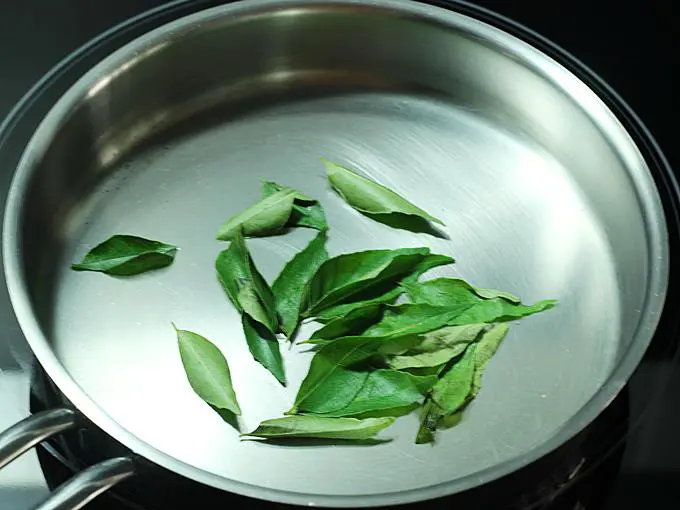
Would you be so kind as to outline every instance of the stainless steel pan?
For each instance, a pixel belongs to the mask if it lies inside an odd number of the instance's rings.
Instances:
[[[103,60],[68,90],[39,125],[18,166],[7,201],[2,249],[8,288],[18,320],[39,362],[76,410],[60,409],[31,417],[0,437],[0,465],[43,439],[72,426],[83,416],[140,456],[181,475],[230,492],[286,503],[345,507],[396,504],[452,494],[506,475],[555,449],[588,425],[621,389],[643,355],[655,331],[668,286],[669,238],[661,200],[648,164],[625,127],[592,89],[552,58],[507,33],[460,13],[423,3],[400,1],[244,0],[191,15],[144,35]],[[218,224],[257,198],[260,176],[300,188],[323,202],[331,225],[330,252],[425,245],[456,258],[456,267],[435,272],[517,292],[527,301],[550,297],[561,300],[559,308],[516,325],[486,374],[483,390],[459,426],[444,433],[435,448],[413,444],[417,416],[406,416],[388,431],[394,441],[376,446],[283,446],[245,441],[192,393],[183,373],[170,321],[215,340],[229,359],[247,430],[289,408],[310,357],[297,347],[284,354],[291,383],[283,390],[249,355],[237,318],[215,281],[212,261],[222,246],[213,240]],[[394,230],[358,217],[328,190],[319,161],[320,154],[358,168],[445,220],[449,240]],[[115,233],[137,234],[178,244],[182,249],[171,270],[126,280],[69,271],[69,263],[95,244]],[[95,466],[53,497],[43,508],[74,509],[134,473],[134,462],[120,457]],[[283,237],[253,240],[249,244],[264,275],[270,280],[312,234],[298,231]]]

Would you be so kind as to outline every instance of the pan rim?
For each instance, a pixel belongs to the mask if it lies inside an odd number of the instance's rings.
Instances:
[[[649,132],[630,108],[608,86],[583,64],[568,53],[532,31],[495,13],[460,0],[446,0],[449,8],[435,7],[433,3],[398,0],[379,0],[368,3],[360,0],[262,0],[255,2],[245,0],[199,11],[166,24],[133,40],[102,60],[76,81],[43,119],[27,146],[12,181],[7,201],[3,231],[3,257],[10,299],[19,323],[37,358],[68,400],[102,430],[138,454],[170,470],[202,483],[247,496],[295,504],[341,507],[380,506],[407,503],[449,495],[498,479],[543,457],[578,434],[602,412],[621,390],[641,360],[654,334],[664,305],[669,273],[669,252],[668,233],[660,197],[648,166],[627,129],[590,86],[546,53],[508,32],[479,19],[457,11],[456,7],[500,21],[569,57],[574,65],[595,81],[632,120],[646,137],[665,172],[669,176],[674,193],[678,195],[677,185],[666,160]],[[85,393],[64,369],[44,336],[34,315],[24,282],[18,275],[22,274],[22,265],[16,245],[20,228],[20,216],[23,193],[31,173],[31,162],[40,149],[39,140],[45,142],[51,137],[43,137],[57,126],[75,100],[95,83],[100,73],[128,55],[132,48],[144,48],[176,29],[189,27],[198,20],[205,21],[223,16],[223,10],[243,9],[254,12],[292,5],[305,6],[359,5],[371,8],[395,10],[403,14],[423,17],[461,29],[477,33],[510,45],[516,52],[527,51],[541,58],[544,65],[552,67],[571,77],[580,89],[602,103],[602,110],[611,117],[612,127],[628,137],[628,144],[639,156],[652,184],[652,189],[641,205],[650,234],[648,249],[655,264],[650,264],[649,294],[656,298],[646,300],[641,321],[629,348],[607,380],[581,409],[549,439],[520,456],[458,479],[408,491],[365,495],[332,495],[308,494],[267,488],[230,480],[189,465],[153,447],[119,425]],[[650,226],[650,206],[655,199],[658,203],[661,216]],[[184,2],[180,0],[156,11],[167,9]],[[114,33],[126,23],[110,30]]]

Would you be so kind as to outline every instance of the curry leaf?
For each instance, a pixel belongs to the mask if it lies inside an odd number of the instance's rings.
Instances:
[[[298,406],[307,401],[314,400],[318,389],[324,386],[330,386],[335,378],[342,378],[342,375],[336,375],[342,372],[344,366],[348,366],[364,360],[373,355],[378,348],[375,340],[358,337],[349,337],[354,339],[345,342],[338,340],[321,348],[312,359],[308,372],[299,389],[296,397],[294,406],[289,413],[293,414],[297,412]],[[361,380],[349,388],[345,382],[339,386],[339,390],[348,395],[346,402],[357,393],[363,383]],[[357,379],[366,377],[355,371]],[[336,394],[335,399],[346,398]],[[322,392],[321,401],[325,397]]]
[[[286,380],[283,362],[280,351],[279,344],[273,333],[264,327],[255,320],[246,314],[242,315],[242,323],[244,332],[249,349],[254,359],[260,363],[265,368],[282,384],[286,385]]]
[[[366,382],[370,374],[365,371],[356,371],[337,366],[329,372],[327,377],[319,380],[318,384],[305,391],[303,397],[298,392],[295,407],[286,414],[308,413],[332,416],[350,416],[346,414],[333,414],[336,412],[347,407],[357,396]],[[316,362],[315,370],[319,370],[321,359]],[[327,363],[333,363],[326,359]],[[300,391],[304,391],[302,386]]]
[[[440,254],[428,254],[416,267],[412,273],[404,279],[404,282],[416,282],[418,278],[431,269],[441,266],[453,264],[455,261],[452,257]]]
[[[395,420],[393,417],[371,418],[361,420],[353,418],[334,418],[305,415],[291,416],[263,421],[253,432],[244,435],[244,437],[275,438],[311,438],[349,440],[363,440],[372,439],[379,432],[393,424]]]
[[[351,367],[365,361],[374,356],[381,356],[403,351],[413,346],[419,339],[414,336],[392,339],[365,337],[343,337],[335,339],[320,347],[313,357],[308,372],[299,389],[295,400],[295,404],[289,413],[294,414],[302,403],[316,397],[320,388],[327,387],[334,381],[343,376],[337,374],[347,367]],[[339,387],[338,392],[351,396],[354,389]]]
[[[257,269],[248,251],[243,234],[237,233],[227,249],[222,251],[218,256],[215,264],[218,277],[227,295],[239,312],[243,312],[246,307],[253,318],[261,322],[273,333],[277,331],[278,321],[274,297],[267,283]],[[256,306],[260,309],[261,313],[254,312]],[[242,299],[247,301],[241,302]]]
[[[181,359],[189,382],[195,393],[211,406],[219,410],[225,410],[240,416],[241,411],[233,389],[229,367],[226,359],[217,347],[205,338],[195,333],[189,331],[176,329]]]
[[[557,300],[545,300],[529,305],[517,304],[519,305],[512,304],[503,299],[498,298],[494,298],[479,303],[469,308],[459,315],[451,324],[458,324],[458,325],[482,322],[490,323],[495,322],[508,321],[522,318],[554,308],[557,304]]]
[[[426,333],[450,324],[456,318],[470,306],[466,304],[445,307],[426,304],[405,304],[396,306],[388,306],[381,321],[364,332],[362,336],[387,337],[394,337]]]
[[[461,279],[440,278],[423,282],[407,282],[403,285],[412,302],[442,307],[454,306],[458,307],[467,306],[452,324],[491,323],[491,322],[512,320],[524,317],[553,308],[556,304],[557,300],[544,300],[531,305],[526,305],[508,300],[508,297],[499,297],[504,294],[499,291],[482,290],[481,294],[496,297],[486,298],[480,296],[480,291]],[[508,296],[515,299],[513,295]]]
[[[484,328],[485,324],[475,324],[471,325],[446,327],[424,334],[422,341],[411,349],[407,354],[395,356],[387,360],[387,364],[391,367],[398,370],[434,367],[440,367],[463,353],[469,344],[477,339]]]
[[[454,347],[441,349],[437,351],[413,354],[399,355],[393,357],[387,360],[388,367],[399,370],[409,369],[435,367],[439,367],[447,363],[452,359],[460,355],[465,349],[467,345],[459,344]]]
[[[218,231],[217,239],[225,241],[230,240],[240,232],[247,237],[260,237],[278,234],[284,229],[292,213],[295,198],[298,192],[290,188],[286,188],[260,200],[245,210],[234,215],[221,225]]]
[[[296,192],[293,206],[291,214],[285,226],[288,227],[308,227],[322,231],[328,228],[324,212],[322,206],[315,200],[308,197],[300,192]],[[271,181],[262,181],[262,185],[261,198],[263,199],[275,193],[285,189],[293,189]]]
[[[400,214],[410,216],[415,216],[442,225],[443,222],[389,189],[348,169],[324,159],[328,179],[333,189],[352,207],[361,212],[378,218],[382,215]]]
[[[276,308],[281,319],[281,328],[286,335],[291,336],[297,327],[303,294],[305,286],[319,268],[329,258],[325,247],[326,237],[325,231],[321,231],[302,251],[297,254],[288,262],[272,285],[272,289],[276,302]]]
[[[253,285],[249,282],[243,282],[240,287],[238,295],[238,301],[243,310],[243,314],[248,316],[259,324],[263,325],[269,329],[271,329],[271,318],[269,313],[258,296]]]
[[[326,340],[334,339],[339,337],[348,336],[359,335],[370,326],[376,323],[381,318],[383,311],[383,307],[379,304],[375,304],[359,308],[355,308],[346,315],[333,320],[328,323],[313,334],[310,339],[315,340],[319,339]]]
[[[485,327],[485,324],[469,324],[458,326],[448,326],[425,334],[419,344],[412,349],[412,352],[420,352],[424,353],[431,352],[435,352],[441,349],[457,347],[461,345],[466,346],[477,339]]]
[[[482,298],[487,299],[501,298],[511,303],[516,304],[521,304],[521,299],[515,295],[511,293],[503,291],[492,289],[478,288],[470,286],[473,292]]]
[[[497,324],[484,334],[476,345],[474,362],[475,368],[469,400],[475,398],[481,387],[481,380],[483,373],[487,366],[490,360],[496,352],[509,330],[508,324]]]
[[[345,254],[332,258],[322,264],[307,286],[302,305],[302,309],[304,317],[312,317],[324,309],[351,301],[358,295],[364,295],[372,290],[377,289],[387,282],[400,280],[411,273],[429,253],[429,248],[408,248],[393,250],[374,250]]]
[[[342,319],[355,311],[374,307],[383,304],[393,304],[405,291],[398,285],[390,290],[374,298],[361,301],[357,301],[331,307],[321,311],[314,316],[314,320],[321,323],[326,324]]]
[[[387,286],[388,289],[375,297],[331,307],[320,312],[315,316],[315,320],[319,322],[326,323],[345,316],[354,310],[378,304],[393,304],[404,291],[404,289],[399,283],[415,283],[420,276],[429,270],[439,266],[452,264],[455,260],[448,256],[437,254],[429,254],[417,265],[413,272],[400,282],[396,282]]]
[[[466,403],[469,394],[471,390],[475,371],[475,357],[477,345],[471,344],[460,359],[447,371],[442,376],[432,388],[431,398],[441,410],[444,416],[450,415],[457,411]]]
[[[465,303],[472,305],[484,301],[472,289],[470,285],[463,280],[448,278],[439,278],[421,282],[405,282],[401,285],[404,287],[409,298],[413,303],[420,304],[425,304],[433,306],[443,306],[458,305]]]
[[[302,206],[294,204],[292,213],[287,226],[292,227],[306,227],[322,231],[327,230],[328,226],[324,211],[320,203],[316,203],[309,206]]]
[[[87,271],[100,272],[115,276],[127,276],[136,275],[144,272],[169,266],[173,261],[178,248],[175,246],[131,235],[114,235],[88,252],[80,263],[72,264],[72,269],[78,271]]]
[[[442,376],[433,387],[422,413],[420,427],[416,437],[416,443],[420,444],[434,441],[434,436],[437,426],[441,420],[454,414],[467,403],[472,387],[475,370],[475,352],[476,344],[472,344],[467,349],[461,359],[451,366]]]
[[[324,412],[312,407],[308,407],[301,403],[298,411],[333,417],[347,417],[366,416],[373,412],[381,414],[390,410],[408,408],[414,404],[421,403],[423,399],[423,393],[427,392],[437,380],[436,375],[424,378],[419,378],[408,373],[381,369],[368,373],[360,389],[346,406],[330,411]],[[330,397],[333,391],[333,387],[324,388]],[[352,374],[352,370],[342,370],[346,374]]]
[[[463,410],[477,395],[481,387],[481,378],[486,367],[510,328],[507,324],[497,324],[483,334],[478,342],[469,347],[462,358],[448,370],[434,386],[431,395],[425,405],[423,411],[421,426],[416,438],[416,443],[433,442],[436,428],[449,428],[458,424],[462,417]]]
[[[309,205],[316,202],[316,200],[291,187],[279,184],[273,181],[269,181],[262,179],[261,182],[261,199],[265,199],[274,194],[281,191],[287,191],[292,192],[295,200],[304,205]]]
[[[429,399],[427,399],[421,410],[421,414],[420,425],[416,435],[415,444],[424,444],[434,442],[436,429],[442,413],[438,410],[436,405]]]

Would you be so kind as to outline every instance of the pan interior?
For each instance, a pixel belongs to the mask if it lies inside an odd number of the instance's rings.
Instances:
[[[137,438],[185,464],[233,481],[285,491],[329,495],[371,495],[402,492],[458,479],[523,455],[549,440],[597,392],[632,341],[647,294],[648,236],[639,190],[646,176],[620,128],[601,103],[568,73],[542,55],[480,23],[429,7],[360,7],[356,3],[247,4],[213,10],[154,33],[110,58],[81,81],[38,129],[36,147],[24,164],[32,169],[21,219],[22,256],[32,302],[43,332],[70,376],[112,419]],[[322,201],[330,224],[330,254],[369,249],[426,246],[457,259],[455,266],[433,270],[428,276],[461,276],[477,285],[512,291],[528,302],[546,298],[559,298],[560,307],[512,326],[511,333],[486,372],[481,392],[458,427],[442,432],[435,447],[414,445],[417,415],[402,417],[386,434],[393,441],[373,446],[303,444],[285,445],[246,442],[193,394],[183,373],[171,322],[209,337],[226,355],[243,412],[243,432],[289,409],[311,357],[299,347],[283,348],[290,385],[284,389],[249,355],[238,317],[215,279],[214,258],[225,245],[213,240],[220,222],[258,200],[261,177],[295,187]],[[328,189],[319,156],[357,168],[445,221],[448,239],[392,229],[357,214]],[[69,271],[69,264],[105,238],[123,232],[176,244],[181,248],[171,268],[127,279]],[[269,282],[314,233],[301,229],[282,236],[248,241],[257,265]]]

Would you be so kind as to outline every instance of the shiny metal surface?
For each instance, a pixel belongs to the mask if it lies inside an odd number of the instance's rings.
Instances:
[[[131,459],[122,457],[105,461],[86,469],[58,488],[37,506],[33,510],[78,510],[91,501],[100,494],[135,474],[134,464]],[[42,441],[73,428],[83,421],[76,411],[65,408],[56,408],[33,414],[0,434],[0,468],[5,466]]]
[[[130,458],[121,457],[108,460],[90,467],[79,473],[70,480],[56,489],[46,501],[36,506],[33,510],[78,510],[82,508],[102,493],[129,478],[135,475],[134,463]]]
[[[646,349],[663,302],[668,258],[662,209],[645,163],[623,128],[594,93],[555,62],[512,37],[472,19],[420,3],[307,1],[237,2],[186,18],[152,33],[113,55],[81,80],[52,111],[38,129],[20,165],[9,197],[3,242],[8,285],[19,320],[38,358],[69,399],[100,427],[147,458],[200,481],[243,494],[298,503],[352,506],[395,503],[452,493],[504,474],[554,448],[589,422],[620,388]],[[552,297],[560,299],[560,308],[517,325],[485,376],[483,390],[460,426],[444,433],[435,448],[413,445],[416,416],[403,417],[387,434],[395,440],[379,446],[291,447],[239,441],[237,434],[194,396],[184,378],[170,321],[211,338],[226,352],[244,413],[244,431],[288,408],[310,358],[296,349],[284,352],[291,384],[284,390],[249,356],[236,316],[215,281],[212,260],[223,246],[213,240],[216,227],[226,218],[257,198],[260,176],[296,186],[322,201],[331,225],[330,253],[376,248],[426,245],[457,258],[457,266],[432,273],[462,276],[479,285],[512,290],[528,301]],[[356,167],[445,220],[450,240],[392,230],[354,214],[326,188],[319,155]],[[181,245],[176,263],[166,271],[129,280],[69,272],[68,263],[110,234],[126,232]],[[270,280],[312,234],[297,231],[284,237],[249,241],[258,266]]]
[[[37,413],[28,417],[0,434],[0,468],[5,466],[27,451],[41,442],[51,437],[75,426],[80,420],[78,414],[72,410],[58,408]]]

